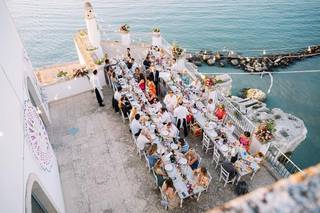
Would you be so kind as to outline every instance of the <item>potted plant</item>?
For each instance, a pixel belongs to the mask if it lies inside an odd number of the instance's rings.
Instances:
[[[156,27],[157,28],[153,28],[152,31],[154,36],[159,37],[160,35],[160,28]]]
[[[270,141],[274,138],[273,134],[275,131],[275,122],[272,120],[268,120],[266,121],[265,121],[260,124],[255,132],[256,137],[262,144],[266,143]]]
[[[183,49],[180,47],[178,46],[180,45],[174,44],[172,46],[172,54],[174,58],[179,58],[183,53]]]
[[[129,33],[130,31],[130,26],[127,24],[125,24],[119,27],[121,28],[119,29],[121,33]]]
[[[88,73],[89,75],[89,71],[87,70],[83,67],[82,68],[76,69],[73,70],[73,78],[87,76],[85,77],[89,78]]]

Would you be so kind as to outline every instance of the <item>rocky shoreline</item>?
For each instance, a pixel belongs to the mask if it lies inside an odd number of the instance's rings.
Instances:
[[[223,67],[227,64],[243,70],[246,72],[269,72],[276,68],[282,67],[286,67],[295,62],[302,60],[306,58],[320,55],[320,45],[315,46],[310,46],[306,48],[296,52],[279,54],[273,54],[265,55],[254,57],[249,57],[243,56],[233,51],[225,52],[215,52],[208,50],[202,50],[197,53],[188,53],[185,58],[190,62],[196,64],[194,65],[200,66],[204,63],[210,66],[217,65],[215,66]]]

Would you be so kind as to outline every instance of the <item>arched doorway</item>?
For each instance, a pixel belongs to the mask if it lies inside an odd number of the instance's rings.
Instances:
[[[26,213],[58,213],[58,212],[54,205],[51,201],[47,195],[47,194],[41,185],[35,174],[30,174],[27,184],[26,188],[26,192],[25,205]]]

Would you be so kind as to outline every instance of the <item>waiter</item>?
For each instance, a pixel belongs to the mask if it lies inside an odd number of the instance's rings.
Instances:
[[[177,119],[177,128],[180,129],[182,124],[184,131],[184,135],[186,138],[188,134],[187,125],[186,119],[189,113],[189,112],[186,107],[182,105],[183,103],[181,100],[179,103],[179,106],[175,108],[174,113],[174,115]]]
[[[96,95],[96,97],[100,107],[104,107],[103,101],[104,97],[103,98],[102,88],[98,77],[97,74],[98,73],[97,70],[94,70],[90,80]]]

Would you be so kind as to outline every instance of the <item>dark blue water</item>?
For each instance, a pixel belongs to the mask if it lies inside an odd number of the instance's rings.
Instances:
[[[296,0],[244,0],[240,1],[230,0],[187,0],[183,1],[165,0],[158,1],[148,0],[119,0],[115,1],[103,0],[92,1],[98,17],[105,31],[112,31],[117,30],[120,24],[129,23],[133,32],[149,32],[155,26],[160,27],[163,35],[169,42],[176,42],[186,49],[193,50],[204,48],[219,50],[224,48],[236,50],[244,54],[252,55],[261,54],[264,49],[269,53],[273,52],[292,51],[309,45],[320,44],[320,4],[319,0],[300,1]],[[74,60],[77,58],[72,38],[76,30],[85,27],[82,1],[76,0],[53,1],[45,0],[38,1],[16,0],[6,0],[13,15],[23,40],[35,67]],[[303,119],[309,131],[307,140],[299,146],[292,157],[299,166],[306,167],[315,164],[320,161],[320,100],[320,73],[306,74],[275,75],[274,85],[266,103],[271,107],[278,107]],[[255,87],[267,91],[270,79],[266,76],[262,79],[257,76],[233,76],[233,91],[235,95],[242,87]],[[291,66],[288,70],[303,70],[320,69],[320,58],[312,58]],[[200,71],[207,72],[233,72],[238,70],[202,66]]]

